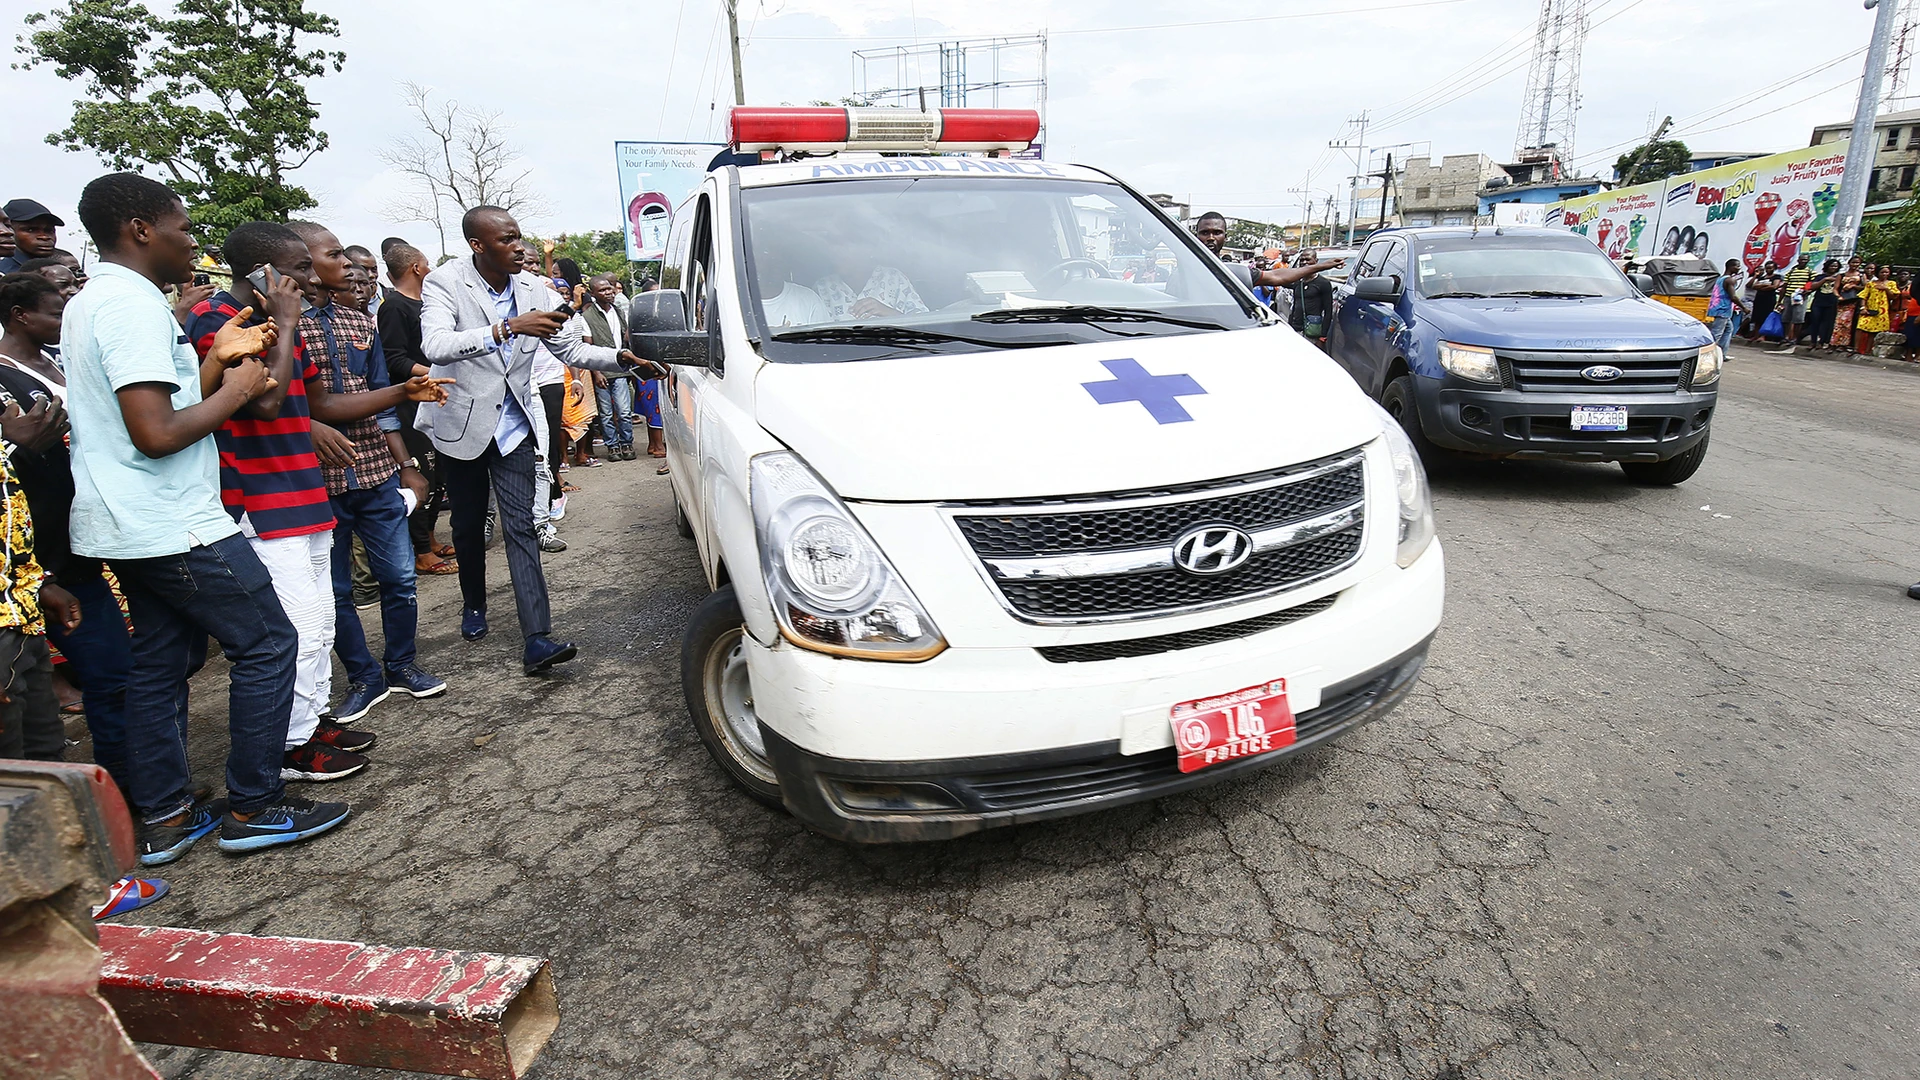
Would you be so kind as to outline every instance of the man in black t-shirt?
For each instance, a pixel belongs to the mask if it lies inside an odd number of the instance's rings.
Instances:
[[[1290,317],[1292,327],[1324,349],[1331,317],[1333,290],[1332,283],[1317,273],[1312,277],[1292,284],[1293,300]],[[1306,266],[1319,265],[1312,251],[1303,253],[1299,261]]]
[[[393,287],[385,290],[377,312],[377,324],[391,379],[400,380],[427,373],[431,365],[422,352],[421,297],[422,283],[431,266],[422,251],[403,242],[383,245],[384,258]],[[414,426],[418,405],[407,401],[398,410],[402,439],[417,461],[428,484],[427,496],[409,517],[409,529],[416,554],[416,572],[423,574],[449,574],[457,572],[457,565],[436,548],[450,552],[450,545],[438,545],[433,534],[444,497],[444,485],[430,438]]]

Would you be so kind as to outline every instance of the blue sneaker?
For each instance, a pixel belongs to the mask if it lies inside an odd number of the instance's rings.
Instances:
[[[333,711],[333,720],[336,724],[345,725],[353,723],[366,716],[372,707],[386,700],[391,691],[384,682],[377,685],[354,681],[348,685],[345,698]]]
[[[399,668],[389,669],[385,672],[385,678],[391,688],[418,698],[434,697],[445,692],[448,686],[445,680],[430,674],[412,663]]]
[[[319,803],[291,796],[284,796],[279,804],[259,810],[249,821],[241,821],[230,814],[224,815],[220,821],[221,834],[217,846],[224,852],[240,853],[302,841],[329,831],[346,820],[351,811],[345,803]]]
[[[178,825],[152,825],[141,823],[137,836],[138,861],[143,866],[163,865],[178,860],[198,840],[218,828],[227,808],[225,797],[192,806]]]
[[[461,633],[463,638],[468,641],[476,641],[486,636],[488,628],[485,609],[466,609],[463,614],[461,626]]]
[[[578,651],[572,643],[552,641],[547,635],[542,634],[527,638],[524,656],[524,670],[527,675],[535,675],[574,658]]]

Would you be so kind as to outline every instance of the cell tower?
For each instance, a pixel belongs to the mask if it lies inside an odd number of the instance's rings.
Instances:
[[[1916,51],[1920,51],[1920,5],[1911,0],[1901,0],[1902,9],[1888,66],[1887,92],[1882,96],[1880,108],[1882,112],[1894,111],[1903,107],[1908,98],[1907,86]]]
[[[1516,139],[1516,154],[1519,161],[1567,160],[1571,158],[1579,101],[1580,62],[1588,23],[1585,0],[1542,0],[1521,120]]]

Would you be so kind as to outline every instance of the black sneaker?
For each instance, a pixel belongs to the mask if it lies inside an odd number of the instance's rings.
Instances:
[[[138,830],[137,847],[141,866],[165,865],[179,859],[196,841],[218,828],[227,810],[226,799],[220,798],[198,804],[190,808],[181,822],[175,825],[151,825],[142,823]]]
[[[306,840],[330,830],[346,820],[351,811],[346,803],[320,803],[292,796],[285,796],[278,805],[264,808],[247,821],[241,821],[229,813],[221,817],[218,847],[224,852],[243,853]]]

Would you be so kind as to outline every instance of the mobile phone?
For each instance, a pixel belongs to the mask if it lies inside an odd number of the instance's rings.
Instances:
[[[259,295],[263,298],[268,294],[270,283],[269,271],[271,266],[264,264],[247,275],[247,279]]]
[[[210,276],[204,272],[193,275],[192,284],[196,286],[204,286],[210,284]]]

